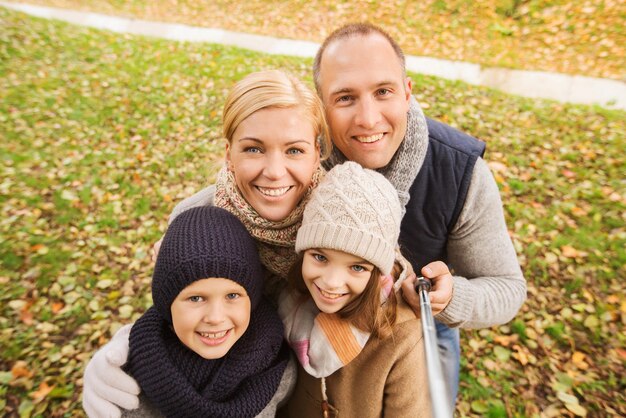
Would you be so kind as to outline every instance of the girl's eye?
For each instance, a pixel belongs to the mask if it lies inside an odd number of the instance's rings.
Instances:
[[[316,261],[321,262],[325,262],[327,260],[325,256],[321,254],[317,253],[313,253],[312,256]]]
[[[351,269],[356,272],[360,273],[361,272],[367,271],[368,270],[364,267],[360,265],[355,265],[351,266]]]
[[[234,300],[240,297],[240,294],[236,293],[230,293],[226,295],[226,298],[229,300]]]
[[[200,302],[204,299],[200,296],[191,296],[187,299],[191,302],[198,303],[196,302]]]

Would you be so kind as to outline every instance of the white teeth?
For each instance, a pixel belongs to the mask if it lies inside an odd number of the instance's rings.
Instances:
[[[227,329],[226,331],[218,332],[219,333],[214,333],[198,332],[198,334],[205,338],[216,339],[224,337],[228,331]]]
[[[370,143],[375,142],[383,138],[384,133],[374,135],[370,136],[357,136],[355,137],[359,142],[364,143]]]
[[[344,295],[345,294],[339,294],[331,293],[327,292],[322,289],[320,289],[321,294],[325,297],[332,299],[335,299],[340,297]]]
[[[261,193],[265,195],[274,197],[283,195],[291,188],[289,187],[273,188],[269,188],[257,187],[257,188]]]

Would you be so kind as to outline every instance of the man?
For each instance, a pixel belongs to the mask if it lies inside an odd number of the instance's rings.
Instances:
[[[508,322],[513,318],[526,298],[526,285],[507,231],[497,185],[481,157],[485,144],[446,125],[425,118],[418,104],[411,94],[411,80],[406,76],[404,56],[396,42],[380,28],[367,24],[351,24],[338,29],[325,40],[317,55],[314,66],[315,85],[324,105],[335,150],[327,163],[328,167],[349,159],[381,172],[394,184],[405,207],[400,239],[403,251],[418,272],[432,281],[431,303],[437,322],[438,338],[443,365],[449,387],[449,398],[454,401],[458,390],[459,362],[460,353],[458,328],[480,328]],[[120,369],[107,373],[107,365],[123,364],[125,353],[101,349],[102,354],[97,361],[95,355],[85,374],[85,390],[93,393],[93,402],[102,404],[101,411],[110,403],[97,397],[100,392],[88,387],[98,384],[114,386],[112,390],[129,392],[126,408],[131,409],[139,389],[129,384],[124,386],[125,379]],[[413,286],[414,279],[403,283],[403,297],[419,313],[419,300]]]
[[[331,166],[347,159],[381,172],[395,185],[407,209],[402,224],[401,244],[416,270],[433,281],[430,297],[437,324],[438,337],[444,372],[450,385],[450,399],[455,400],[458,389],[460,347],[458,328],[449,327],[475,328],[490,326],[507,322],[513,318],[526,298],[526,285],[507,231],[498,190],[486,164],[480,157],[484,150],[484,144],[443,124],[425,119],[419,106],[411,95],[411,80],[406,76],[404,55],[395,41],[380,28],[366,24],[352,24],[340,28],[327,38],[318,52],[314,65],[314,79],[317,90],[324,104],[335,151],[327,163]],[[411,280],[403,284],[403,296],[418,313],[419,301]],[[454,269],[455,275],[451,276],[447,264]]]

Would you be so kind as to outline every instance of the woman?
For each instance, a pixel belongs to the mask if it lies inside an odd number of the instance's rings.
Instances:
[[[211,205],[223,207],[238,217],[257,242],[262,263],[272,273],[266,283],[266,289],[273,295],[285,285],[288,270],[295,258],[294,244],[297,230],[301,223],[303,210],[312,190],[324,173],[319,162],[329,155],[331,147],[322,105],[317,95],[297,79],[281,71],[273,70],[250,74],[235,85],[227,97],[223,113],[223,132],[226,139],[226,164],[218,175],[216,184],[205,189],[178,205],[170,218],[170,222],[180,213],[192,207]],[[119,368],[127,361],[128,336],[131,326],[127,325],[118,331],[111,343],[98,351],[86,367],[84,381],[83,406],[91,417],[108,416],[119,409],[112,401],[125,409],[136,408],[139,388],[134,380]]]

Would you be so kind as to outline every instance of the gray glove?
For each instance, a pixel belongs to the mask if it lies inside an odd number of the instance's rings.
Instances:
[[[135,380],[120,368],[127,362],[129,347],[129,335],[133,324],[129,324],[119,329],[110,341],[96,352],[85,368],[83,387],[83,407],[89,418],[119,418],[121,414],[120,407],[126,410],[138,409],[140,388]]]

